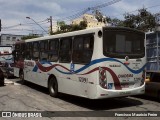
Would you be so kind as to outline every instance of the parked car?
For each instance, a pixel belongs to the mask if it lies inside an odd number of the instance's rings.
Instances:
[[[2,70],[0,68],[0,86],[4,86],[4,76]]]
[[[2,69],[4,76],[7,78],[15,76],[14,75],[13,69],[14,65],[14,63],[12,62],[6,62],[2,64],[1,71]]]

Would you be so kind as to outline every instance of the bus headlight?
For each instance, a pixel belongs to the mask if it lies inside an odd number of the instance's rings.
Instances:
[[[107,81],[106,70],[100,67],[99,68],[99,83],[101,87],[106,89],[107,87]]]

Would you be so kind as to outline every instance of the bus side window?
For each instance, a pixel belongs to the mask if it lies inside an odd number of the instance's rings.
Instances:
[[[94,40],[93,36],[87,36],[85,37],[84,38],[84,46],[83,59],[84,57],[83,62],[85,63],[89,63],[91,60],[93,52],[93,48]]]
[[[20,44],[16,44],[15,46],[14,55],[14,60],[17,61],[18,61],[19,57],[20,49]]]
[[[72,61],[75,63],[81,63],[82,59],[81,61],[82,57],[81,59],[82,55],[83,50],[82,52],[83,48],[83,37],[77,37],[79,38],[75,38],[73,42],[73,50]]]
[[[25,57],[27,60],[31,60],[32,56],[32,43],[30,42],[31,43],[26,43],[26,52]]]
[[[15,61],[21,60],[24,60],[25,56],[25,44],[24,43],[20,43],[15,45],[15,49],[14,54],[15,52],[15,59],[14,57]]]
[[[83,36],[75,37],[74,41],[73,42],[73,52],[72,59],[73,63],[82,64],[88,64],[91,60],[93,52],[94,38],[91,34],[91,36],[87,35],[89,36]]]
[[[72,42],[72,38],[70,37],[71,38],[66,38],[61,40],[60,43],[60,48],[59,57],[59,61],[63,63],[67,63],[71,62],[71,54]]]
[[[58,60],[58,56],[59,44],[59,40],[58,39],[56,40],[50,40],[49,45],[48,56],[48,60],[52,62],[56,62]]]
[[[25,58],[25,57],[26,51],[25,53],[26,49],[26,45],[27,44],[23,43],[21,45],[21,59],[24,60]]]
[[[46,39],[45,41],[41,41],[40,44],[40,60],[44,60],[47,61],[48,59],[48,41]]]
[[[32,59],[37,61],[38,59],[39,61],[39,42],[33,42],[33,54]]]

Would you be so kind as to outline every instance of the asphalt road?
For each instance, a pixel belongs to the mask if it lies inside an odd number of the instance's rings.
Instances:
[[[22,85],[18,82],[18,79],[11,79],[9,80],[11,81],[6,80],[6,85],[2,87],[0,87],[0,111],[107,111],[111,112],[132,111],[148,111],[146,112],[155,111],[160,111],[160,103],[155,99],[151,99],[147,97],[136,96],[136,97],[117,98],[111,99],[95,100],[91,100],[83,98],[73,96],[69,95],[61,94],[59,98],[54,98],[50,96],[49,97],[48,91],[46,88],[30,83],[25,84],[27,85]],[[31,119],[38,119],[36,120],[42,119],[46,120],[53,119],[71,119],[75,120],[75,117],[80,120],[101,119],[121,120],[128,119],[139,119],[139,117],[103,117],[103,115],[100,117],[87,116],[88,112],[84,113],[86,112],[80,114],[84,114],[84,117],[77,117],[73,115],[74,117],[54,117],[32,118],[28,118]],[[160,119],[157,117],[141,117],[141,119],[146,119],[144,120],[153,119]],[[10,118],[0,118],[0,120],[2,119],[6,120],[10,120]],[[73,112],[67,113],[64,112],[64,114],[69,114]],[[12,119],[16,119],[18,118],[14,118]]]

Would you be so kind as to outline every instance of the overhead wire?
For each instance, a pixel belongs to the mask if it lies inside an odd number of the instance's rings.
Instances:
[[[115,17],[127,14],[128,13],[133,13],[139,11],[139,9],[138,9],[124,13],[119,14],[110,16],[111,17]],[[143,7],[146,9],[154,8],[155,7],[159,7],[160,5],[152,5],[154,6]]]
[[[34,29],[36,30],[26,29],[6,29],[3,31],[42,31],[44,30],[40,30]]]
[[[104,7],[114,4],[122,0],[113,0],[111,1],[110,1],[106,3],[100,4],[96,6],[89,7],[80,11],[73,15],[69,16],[65,18],[63,18],[63,20],[66,19],[67,20],[71,20],[77,18],[91,10],[93,10]],[[34,23],[29,23],[23,24],[19,23],[21,24],[11,25],[13,26],[2,27],[3,31],[5,29],[9,29],[14,28],[20,26],[28,26],[32,25],[31,26],[36,24]],[[37,23],[46,24],[49,22],[46,23],[46,21],[48,21],[48,19],[45,19],[45,20],[37,22]],[[45,23],[43,23],[44,21]]]
[[[22,23],[10,26],[7,26],[3,27],[2,25],[2,29],[8,29],[20,26],[32,26],[36,24],[32,22],[33,23]],[[48,22],[48,20],[46,18],[45,20],[37,22],[39,25],[39,23],[44,24],[49,23]],[[44,23],[44,22],[45,22],[46,23]]]
[[[121,1],[122,0],[114,0],[110,1],[106,3],[101,4],[94,6],[86,8],[82,10],[80,10],[74,14],[60,19],[57,19],[57,21],[62,21],[60,20],[65,21],[69,21],[79,17],[84,14],[88,12],[89,11],[93,10],[97,10],[97,9],[111,5]],[[8,29],[13,28],[19,26],[32,26],[36,24],[34,23],[29,23],[21,24],[22,23],[15,25],[12,26],[2,27],[2,29]],[[45,19],[45,20],[37,22],[37,23],[46,24],[49,22],[48,19]],[[150,6],[145,9],[147,9],[160,6],[160,5],[153,5],[155,6]],[[138,11],[140,9],[136,9],[136,10],[128,12],[126,13],[130,13]],[[124,15],[124,13],[122,14],[118,14],[120,15]]]
[[[62,21],[67,20],[71,20],[77,18],[86,13],[89,11],[98,9],[99,8],[106,7],[121,1],[122,0],[114,0],[110,1],[106,3],[100,4],[95,6],[89,7],[84,9],[79,12],[79,11],[76,13],[70,16],[64,17],[66,18],[58,19],[58,21],[64,20]]]

